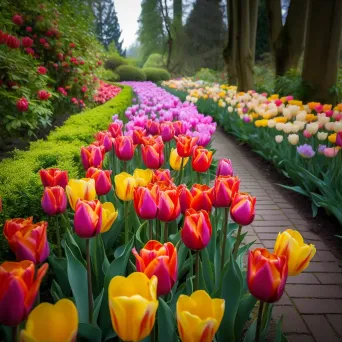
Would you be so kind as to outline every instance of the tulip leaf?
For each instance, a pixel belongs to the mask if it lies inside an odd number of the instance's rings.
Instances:
[[[65,241],[64,248],[66,249],[67,244],[70,250],[71,250],[73,254],[77,259],[79,261],[85,266],[86,266],[86,263],[82,255],[82,253],[79,246],[75,240],[73,235],[72,235],[68,229],[67,229],[65,233]]]
[[[94,304],[93,321],[93,322],[97,322],[97,321],[99,314],[102,302],[104,292],[104,288],[102,288],[102,290],[96,299],[95,298]]]
[[[180,295],[183,294],[185,294],[186,287],[186,283],[183,282],[177,289],[177,291],[174,295],[172,292],[172,297],[170,301],[169,305],[173,313],[174,312],[176,311],[176,304]],[[175,289],[175,286],[174,287]]]
[[[62,290],[65,296],[67,297],[71,294],[71,290],[69,282],[67,273],[65,271],[67,268],[67,259],[63,258],[59,259],[54,254],[50,254],[49,258],[48,256],[48,261],[51,268],[52,268],[55,275],[57,279],[58,283]]]
[[[181,274],[183,274],[184,264],[189,250],[188,249],[181,240],[180,242],[180,245],[178,249],[177,248],[178,264],[178,276],[180,277]]]
[[[159,341],[168,342],[172,342],[177,341],[177,337],[175,329],[176,325],[176,321],[173,313],[170,308],[165,302],[162,298],[159,297],[159,305],[157,314],[158,316],[158,339]]]
[[[222,289],[220,298],[223,298],[225,301],[225,310],[223,318],[218,333],[219,341],[235,341],[235,333],[234,328],[235,324],[235,320],[238,310],[240,301],[242,284],[242,275],[240,270],[231,253],[229,260],[226,265],[224,269],[222,285]]]
[[[299,186],[289,186],[281,184],[276,184],[278,185],[279,185],[279,186],[292,191],[296,192],[300,194],[308,197],[309,195],[309,193],[301,187]]]
[[[77,335],[78,339],[81,338],[84,340],[92,342],[101,342],[102,337],[102,333],[100,329],[94,325],[86,323],[79,323],[78,328],[78,333]]]
[[[276,337],[275,342],[287,342],[287,339],[285,335],[283,334],[282,329],[283,316],[282,315],[277,323],[276,330]]]
[[[139,249],[141,248],[146,244],[142,241],[141,236],[141,232],[144,227],[147,223],[147,220],[145,220],[140,226],[137,230],[137,231],[135,235],[137,243],[138,241],[139,246],[135,246],[138,247]]]
[[[210,294],[214,289],[214,267],[212,263],[210,261],[209,255],[208,248],[206,248],[202,250],[201,255],[202,259],[203,277],[204,280],[207,288]]]
[[[66,245],[65,248],[67,260],[67,271],[68,277],[72,292],[74,296],[78,313],[80,323],[88,323],[88,295],[87,270],[82,264],[75,256],[72,252],[68,245]]]
[[[52,297],[53,297],[55,303],[61,299],[65,298],[65,295],[64,295],[62,290],[56,281],[53,278],[50,292]]]

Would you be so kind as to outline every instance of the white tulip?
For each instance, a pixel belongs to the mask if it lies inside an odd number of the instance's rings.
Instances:
[[[288,139],[289,143],[293,145],[297,145],[299,141],[299,135],[297,134],[290,134],[288,137]]]
[[[275,135],[275,140],[277,143],[281,143],[283,140],[283,136],[281,135],[277,135],[276,137]]]
[[[324,132],[318,132],[317,135],[318,140],[321,140],[322,141],[327,139],[328,133]]]

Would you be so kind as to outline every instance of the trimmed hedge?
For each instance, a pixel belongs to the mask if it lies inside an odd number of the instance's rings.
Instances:
[[[126,61],[123,57],[119,56],[111,56],[106,60],[104,64],[104,68],[113,71],[115,71],[119,66],[124,65],[128,65],[128,61]]]
[[[146,76],[146,80],[149,81],[156,82],[169,80],[171,77],[170,73],[166,70],[161,68],[157,68],[150,67],[146,68],[141,69],[145,72]]]
[[[123,65],[119,67],[114,71],[120,76],[120,81],[146,81],[146,75],[143,70],[136,67],[125,65]]]
[[[82,165],[80,155],[80,148],[89,144],[94,140],[94,134],[99,131],[107,129],[113,115],[118,113],[124,120],[124,113],[126,109],[132,102],[133,93],[131,87],[119,85],[123,89],[116,97],[102,105],[72,116],[60,127],[51,133],[45,141],[41,140],[31,143],[29,151],[15,151],[12,158],[6,159],[0,162],[0,196],[3,201],[3,210],[0,216],[0,225],[4,224],[5,220],[9,218],[34,216],[35,221],[46,219],[40,204],[43,189],[38,172],[41,168],[56,167],[68,170],[69,178],[81,178],[85,175]],[[8,252],[8,246],[3,234],[0,234],[0,261],[5,259]],[[50,225],[49,234],[49,241],[53,241],[54,230]]]

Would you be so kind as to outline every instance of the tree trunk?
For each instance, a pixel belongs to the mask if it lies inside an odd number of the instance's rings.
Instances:
[[[282,76],[291,68],[297,68],[299,60],[302,54],[304,49],[306,26],[308,14],[309,0],[291,0],[285,25],[282,25],[281,0],[266,0],[266,6],[268,13],[269,24],[271,43],[273,53],[275,68],[275,72],[277,76]]]
[[[253,64],[255,60],[255,58],[256,40],[257,28],[258,16],[259,0],[252,0],[251,2],[250,0],[250,5],[249,9],[250,9],[249,13],[250,17],[249,16],[250,22],[250,48]]]
[[[327,1],[317,0],[311,0],[309,8],[305,50],[304,57],[304,63],[302,75],[303,85],[307,87],[307,97],[303,100],[310,101],[319,101],[324,103],[336,104],[336,94],[329,91],[337,82],[337,78],[339,63],[339,55],[341,44],[341,34],[342,4],[342,0],[331,0]],[[318,23],[321,23],[318,28]]]

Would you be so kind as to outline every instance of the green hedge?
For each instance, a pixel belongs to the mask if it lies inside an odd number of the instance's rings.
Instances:
[[[171,77],[170,73],[166,70],[161,68],[157,68],[150,67],[146,68],[141,69],[145,72],[146,76],[146,80],[149,81],[156,82],[169,80]]]
[[[104,68],[113,71],[115,71],[119,66],[124,65],[128,65],[128,61],[123,58],[124,57],[118,56],[111,56],[106,60],[104,64]]]
[[[146,81],[146,75],[143,70],[136,67],[125,65],[123,65],[119,67],[114,71],[120,76],[120,81]]]
[[[98,131],[107,129],[113,115],[118,113],[123,120],[125,110],[132,102],[133,93],[130,87],[120,85],[123,89],[116,97],[102,105],[70,117],[65,124],[51,133],[46,140],[39,140],[30,144],[30,149],[27,151],[15,151],[12,158],[6,159],[0,162],[0,196],[3,201],[3,210],[0,216],[0,225],[2,226],[5,220],[9,218],[34,216],[34,221],[45,219],[40,203],[43,189],[38,172],[41,168],[56,167],[67,170],[69,174],[69,178],[75,178],[84,177],[84,171],[81,163],[80,154],[80,148],[91,143],[94,139],[94,134]],[[0,261],[6,258],[8,251],[8,247],[2,233],[0,235]],[[49,230],[49,237],[50,241],[54,234],[52,226]]]

